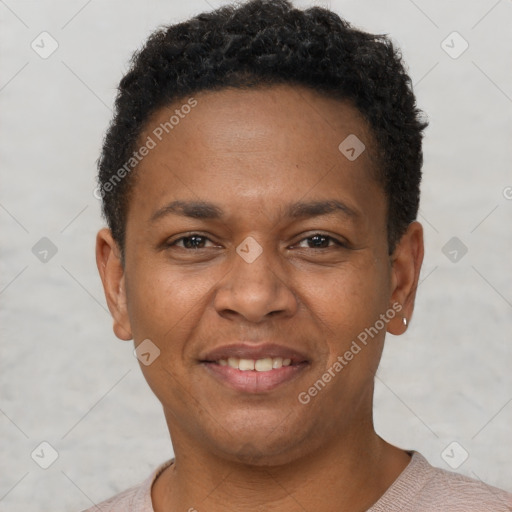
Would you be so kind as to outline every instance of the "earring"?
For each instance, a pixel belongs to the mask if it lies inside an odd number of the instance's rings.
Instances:
[[[404,326],[407,326],[408,325],[408,321],[406,317],[402,317],[402,322]]]

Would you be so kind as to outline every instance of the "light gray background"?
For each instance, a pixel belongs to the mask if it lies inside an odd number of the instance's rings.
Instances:
[[[173,455],[161,408],[144,381],[130,344],[115,339],[94,260],[95,233],[102,225],[98,201],[93,197],[95,164],[111,112],[116,88],[132,53],[158,25],[176,22],[220,4],[214,0],[129,2],[116,0],[32,1],[0,0],[1,46],[0,102],[2,111],[0,134],[1,180],[0,202],[1,244],[0,291],[1,310],[0,511],[79,511],[146,478],[157,465]],[[426,254],[414,318],[407,333],[400,337],[389,336],[377,380],[375,412],[377,430],[384,438],[401,447],[421,451],[433,465],[451,469],[440,454],[453,440],[461,445],[448,453],[456,460],[466,450],[470,457],[456,470],[512,492],[512,348],[512,277],[511,266],[512,184],[510,147],[512,92],[512,1],[341,0],[315,3],[329,5],[356,25],[375,33],[388,33],[399,44],[410,69],[420,107],[427,112],[431,123],[424,141],[425,159],[420,222],[425,226]],[[42,59],[30,46],[42,31],[48,31],[60,46],[48,59]],[[30,456],[43,440],[51,443],[59,458],[45,471]],[[461,56],[453,60],[440,45],[455,30],[470,44]],[[31,249],[45,235],[57,246],[57,254],[43,264]],[[441,250],[455,236],[469,251],[453,263]],[[456,50],[462,47],[453,37],[447,41]],[[50,454],[39,448],[39,462]]]

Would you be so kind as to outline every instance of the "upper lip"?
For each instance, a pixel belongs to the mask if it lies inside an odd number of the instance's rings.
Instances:
[[[284,359],[291,358],[291,364],[297,364],[303,362],[307,362],[308,358],[303,354],[295,349],[290,348],[277,344],[272,343],[258,344],[258,345],[243,343],[238,343],[220,346],[205,353],[200,359],[202,361],[213,362],[222,359],[226,360],[230,357],[234,357],[244,359],[251,359],[256,360],[270,357],[274,358],[281,357]]]

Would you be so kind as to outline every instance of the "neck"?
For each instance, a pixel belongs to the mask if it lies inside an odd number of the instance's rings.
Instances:
[[[255,466],[227,460],[182,443],[176,450],[175,463],[165,470],[155,483],[152,490],[152,496],[155,512],[168,512],[174,510],[221,512],[275,510],[281,512],[308,510],[364,511],[376,502],[410,462],[409,454],[383,441],[374,431],[372,424],[371,429],[360,428],[350,436],[344,436],[335,443],[284,464],[272,466]]]

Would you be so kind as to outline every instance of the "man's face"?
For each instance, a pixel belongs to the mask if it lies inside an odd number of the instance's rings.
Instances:
[[[163,406],[174,443],[182,439],[228,458],[265,456],[265,460],[284,461],[370,424],[373,380],[381,353],[386,326],[363,344],[357,336],[374,325],[393,305],[393,270],[388,253],[386,225],[386,199],[382,189],[372,176],[371,139],[366,123],[351,105],[322,97],[310,90],[284,85],[250,90],[229,90],[196,94],[197,105],[159,141],[154,130],[170,118],[182,103],[156,112],[140,139],[142,145],[150,135],[157,144],[139,164],[127,221],[124,278],[127,314],[119,323],[132,334],[136,345],[149,338],[161,353],[150,365],[140,364],[146,379]],[[339,150],[340,143],[353,134],[367,147],[356,159],[351,158],[361,148]],[[312,203],[337,201],[339,208],[314,207]],[[307,391],[328,372],[332,376],[316,386],[317,393]],[[168,206],[178,200],[184,208]],[[353,358],[342,357],[352,348]],[[201,208],[191,203],[209,203]]]

